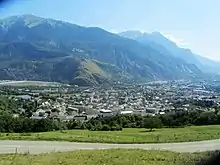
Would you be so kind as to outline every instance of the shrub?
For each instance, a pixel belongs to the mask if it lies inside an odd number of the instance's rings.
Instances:
[[[104,124],[101,129],[101,131],[110,131],[111,129],[111,127],[109,125],[105,124]]]
[[[116,124],[116,125],[111,127],[111,131],[122,131],[123,129],[120,125]]]

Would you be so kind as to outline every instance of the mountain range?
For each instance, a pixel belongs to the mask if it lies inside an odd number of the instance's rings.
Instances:
[[[213,68],[218,67],[218,63],[201,57],[192,53],[190,50],[180,48],[174,43],[170,41],[157,32],[149,34],[138,32],[129,31],[118,34],[114,34],[97,27],[86,27],[80,26],[66,22],[50,19],[41,18],[33,15],[23,15],[19,16],[13,16],[0,20],[0,79],[17,80],[30,80],[53,81],[69,83],[81,85],[94,85],[107,84],[115,82],[145,82],[151,80],[167,80],[188,79],[203,78],[207,76],[205,68],[209,68],[211,73],[213,73]]]
[[[119,37],[120,36],[135,40],[141,43],[146,45],[150,45],[156,49],[169,55],[179,58],[183,59],[185,61],[190,64],[195,64],[199,69],[205,73],[209,73],[218,74],[220,73],[219,68],[220,70],[220,63],[201,56],[194,53],[189,49],[182,48],[178,47],[176,43],[175,43],[163,36],[160,32],[146,33],[142,33],[139,31],[124,31],[126,32],[118,33]]]

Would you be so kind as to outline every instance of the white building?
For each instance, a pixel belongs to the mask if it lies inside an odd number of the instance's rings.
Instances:
[[[108,116],[112,116],[113,114],[114,113],[110,110],[101,109],[99,112],[101,116],[105,117]]]

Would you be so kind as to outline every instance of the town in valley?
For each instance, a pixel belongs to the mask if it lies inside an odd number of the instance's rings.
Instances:
[[[65,121],[74,119],[84,121],[100,116],[112,116],[122,114],[135,114],[145,116],[149,115],[154,116],[159,114],[161,115],[169,113],[174,113],[180,111],[190,111],[194,110],[207,111],[216,111],[220,106],[220,89],[218,86],[220,82],[216,81],[197,81],[180,81],[158,81],[141,84],[131,84],[127,85],[115,84],[114,86],[100,87],[81,87],[74,85],[68,85],[56,83],[34,82],[25,82],[0,81],[0,92],[2,96],[19,103],[13,108],[13,117],[23,116],[35,119],[42,119],[46,118],[63,120]]]

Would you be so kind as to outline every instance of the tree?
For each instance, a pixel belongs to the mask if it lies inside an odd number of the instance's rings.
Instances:
[[[110,131],[111,129],[111,127],[109,125],[105,124],[104,124],[101,129],[103,131]]]
[[[145,128],[150,129],[150,131],[153,131],[154,128],[161,128],[162,127],[162,123],[160,119],[157,117],[149,117],[151,116],[147,117],[144,121],[144,124]]]
[[[111,131],[122,131],[124,129],[119,125],[117,124],[111,127]]]

